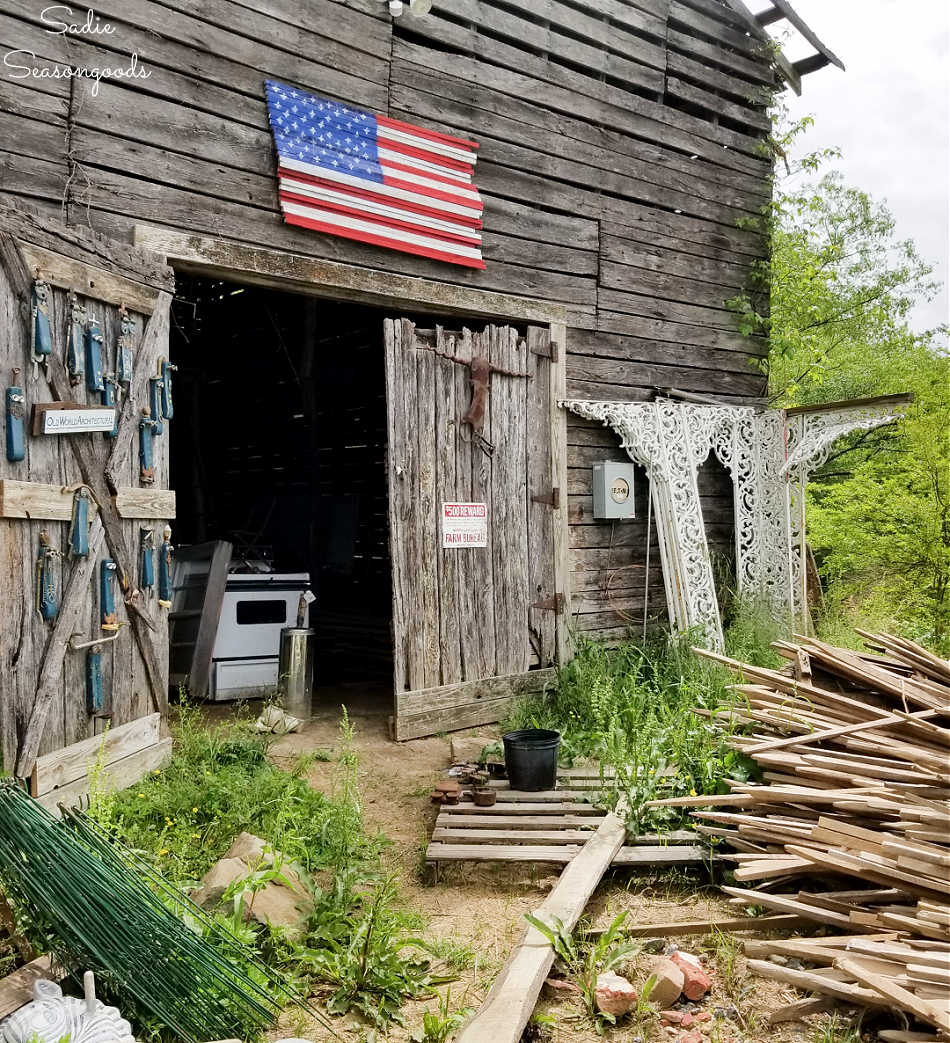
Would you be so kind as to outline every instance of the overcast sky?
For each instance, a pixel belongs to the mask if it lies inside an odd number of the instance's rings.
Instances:
[[[916,310],[911,321],[918,330],[948,321],[950,266],[948,262],[950,158],[950,56],[948,52],[948,0],[791,0],[797,13],[846,65],[846,73],[831,65],[804,78],[802,98],[796,98],[790,90],[784,93],[795,118],[812,113],[817,120],[804,145],[810,149],[833,145],[841,147],[843,158],[835,163],[850,183],[887,202],[896,219],[898,237],[914,239],[923,258],[936,267],[935,276],[945,284],[939,297]],[[791,38],[784,49],[792,61],[812,50],[810,46]],[[751,4],[755,10],[765,6],[762,2]]]

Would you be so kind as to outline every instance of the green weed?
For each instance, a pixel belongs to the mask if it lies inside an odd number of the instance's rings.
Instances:
[[[860,1030],[849,1021],[841,1017],[835,1012],[820,1026],[816,1030],[813,1039],[813,1043],[861,1043]]]
[[[410,1035],[410,1043],[445,1043],[449,1036],[458,1029],[473,1012],[472,1008],[463,1008],[453,1012],[449,1011],[450,995],[448,989],[440,1001],[438,1010],[434,1012],[426,1011],[423,1015],[422,1027]]]
[[[735,680],[727,671],[694,655],[685,643],[658,636],[644,645],[631,641],[612,648],[581,638],[573,661],[560,672],[555,692],[521,702],[505,724],[505,728],[550,727],[562,732],[562,759],[568,763],[592,758],[606,768],[602,778],[605,805],[614,806],[625,796],[628,806],[628,828],[636,833],[681,827],[689,822],[687,808],[645,808],[648,802],[666,797],[726,792],[726,780],[747,781],[757,769],[752,761],[729,747],[729,739],[738,726],[729,711],[736,703],[736,695],[729,687]],[[777,657],[768,646],[775,630],[755,612],[739,608],[727,635],[727,651],[748,662],[777,666]]]
[[[598,1034],[603,1034],[606,1026],[616,1024],[616,1017],[612,1014],[598,1010],[596,1003],[596,989],[598,976],[624,964],[641,950],[640,942],[620,940],[621,926],[628,914],[624,911],[614,918],[609,927],[591,944],[585,944],[555,916],[551,925],[530,914],[525,914],[525,919],[551,943],[557,957],[565,963],[580,992],[587,1014],[591,1019]]]

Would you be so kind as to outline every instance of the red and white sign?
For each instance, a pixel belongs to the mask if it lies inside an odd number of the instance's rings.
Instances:
[[[442,504],[442,548],[477,547],[487,547],[488,523],[487,507],[486,503],[451,502]]]

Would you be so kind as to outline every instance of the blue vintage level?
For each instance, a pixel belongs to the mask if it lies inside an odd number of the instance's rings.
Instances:
[[[90,504],[88,491],[85,487],[81,487],[74,493],[72,523],[70,537],[70,548],[72,555],[79,557],[87,557],[89,550],[89,508]]]
[[[55,619],[59,610],[59,599],[54,566],[54,560],[58,553],[51,546],[48,533],[44,528],[39,535],[39,546],[36,562],[36,604],[41,616],[45,621],[49,622]]]
[[[103,387],[101,395],[101,399],[103,406],[116,408],[115,417],[112,430],[108,433],[110,437],[115,438],[118,432],[119,410],[118,412],[119,396],[122,388],[113,373],[106,373],[103,379]]]
[[[154,558],[155,554],[154,533],[153,529],[141,529],[141,567],[140,588],[149,596],[153,595],[155,583],[155,571]]]
[[[102,348],[103,338],[100,325],[97,319],[90,317],[85,332],[86,364],[86,384],[89,391],[104,391],[103,355]]]
[[[25,401],[22,387],[19,383],[19,368],[13,368],[13,383],[5,389],[5,426],[6,458],[11,462],[22,461],[25,457],[24,418],[25,412]]]
[[[103,559],[100,564],[100,627],[104,630],[118,630],[120,626],[116,609],[115,588],[116,562],[110,559]]]
[[[86,707],[88,715],[96,715],[102,713],[104,706],[104,691],[102,669],[102,645],[96,644],[89,648],[86,658]]]
[[[143,409],[143,414],[139,422],[139,445],[140,479],[143,484],[153,484],[155,476],[153,444],[157,422],[148,416],[148,411]]]
[[[31,306],[31,324],[30,331],[31,351],[34,361],[45,363],[52,351],[52,335],[50,317],[50,304],[51,292],[48,283],[38,279],[33,286]]]

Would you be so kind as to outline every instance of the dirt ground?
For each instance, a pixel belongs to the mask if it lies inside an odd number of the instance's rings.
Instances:
[[[548,866],[462,863],[444,866],[438,884],[425,886],[422,871],[425,846],[437,812],[428,795],[451,762],[449,738],[444,736],[397,743],[389,739],[387,717],[354,695],[347,702],[360,763],[360,784],[366,828],[381,831],[391,842],[384,856],[385,869],[399,873],[401,894],[409,907],[423,914],[429,926],[425,935],[471,945],[475,962],[450,986],[452,1007],[478,1007],[524,926],[523,914],[538,906],[555,882],[560,868]],[[767,1039],[775,1043],[813,1043],[821,1018],[771,1028],[765,1021],[768,1013],[799,996],[774,982],[749,978],[739,948],[721,944],[718,949],[701,936],[668,938],[684,950],[705,955],[713,971],[714,989],[697,1009],[708,1012],[711,1020],[691,1027],[712,1043],[750,1043]],[[651,874],[616,871],[604,877],[584,917],[595,926],[605,926],[623,909],[629,910],[629,923],[663,923],[736,915],[702,873],[668,870]],[[687,1030],[662,1027],[657,1021],[619,1026],[598,1037],[577,1000],[542,996],[538,1010],[554,1020],[538,1038],[567,1043],[583,1043],[604,1038],[627,1043],[683,1039]],[[320,750],[335,752],[340,747],[339,705],[325,706],[302,732],[280,738],[271,750],[275,762],[288,766],[302,753]],[[317,1025],[288,1022],[280,1034],[320,1040],[333,1038]],[[309,782],[317,789],[328,791],[334,764],[317,761],[309,771]],[[617,968],[637,985],[645,981],[652,956],[646,952],[625,968]],[[354,1041],[364,1038],[365,1030],[352,1016],[334,1022],[342,1038]],[[414,1002],[407,1010],[408,1029],[417,1028],[424,1004]],[[405,1031],[395,1028],[389,1038],[400,1042],[408,1037]],[[494,733],[483,726],[477,734]]]

